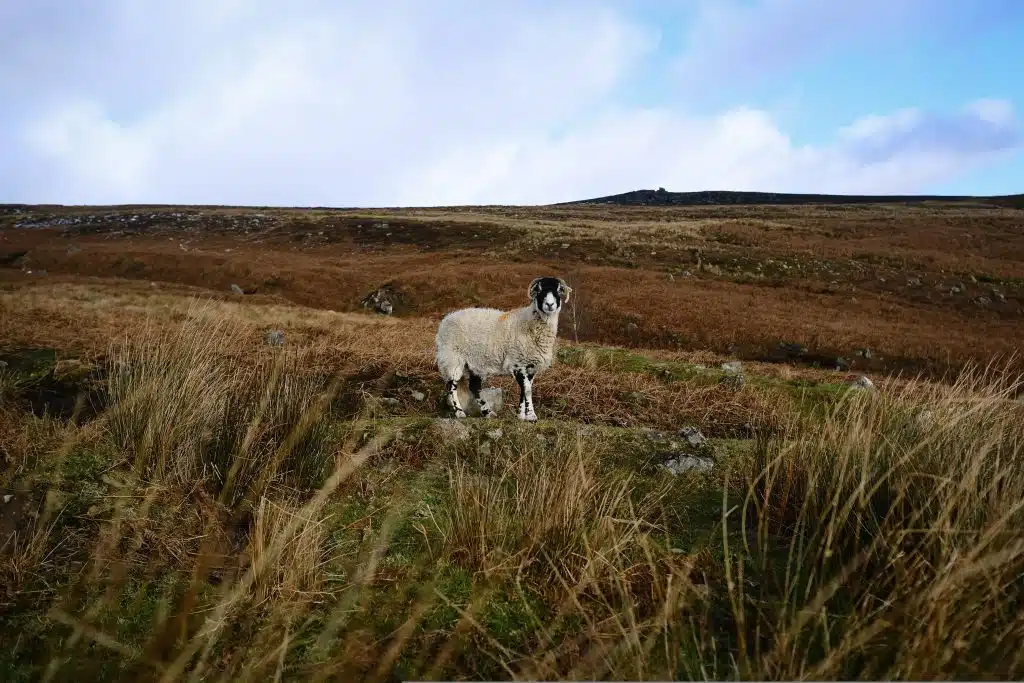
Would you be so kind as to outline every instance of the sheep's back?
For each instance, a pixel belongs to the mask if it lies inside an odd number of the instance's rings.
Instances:
[[[501,373],[510,331],[514,328],[509,319],[510,313],[491,308],[466,308],[448,314],[441,321],[436,338],[439,358],[448,363],[458,361],[466,363],[473,372],[486,376]]]
[[[462,336],[477,335],[481,332],[492,329],[503,315],[503,311],[492,308],[471,307],[458,310],[447,314],[440,322],[437,337],[439,341],[454,334],[462,333]]]

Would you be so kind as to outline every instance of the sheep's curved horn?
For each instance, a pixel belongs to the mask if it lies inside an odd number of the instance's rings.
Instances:
[[[569,301],[571,294],[573,290],[564,280],[559,280],[559,290],[560,296],[563,300],[563,304]]]
[[[543,278],[539,277],[533,280],[530,285],[528,289],[528,298],[532,299],[536,297],[539,292],[539,285]]]

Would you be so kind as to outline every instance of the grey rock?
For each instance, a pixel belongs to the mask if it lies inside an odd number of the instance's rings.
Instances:
[[[415,401],[420,402],[424,401],[426,397],[425,393],[420,391],[414,390],[410,392],[411,396]]]
[[[866,376],[863,375],[849,382],[849,386],[856,388],[873,390],[875,387],[874,383]]]
[[[469,438],[471,431],[461,420],[454,418],[439,418],[435,420],[434,425],[441,437],[447,441],[456,442],[463,441]]]
[[[3,503],[6,504],[10,502],[13,498],[13,494],[5,494],[3,497]]]
[[[390,397],[382,397],[381,402],[386,405],[392,407],[396,407],[400,405],[400,401],[398,399]]]
[[[847,371],[851,368],[851,363],[849,359],[842,357],[837,357],[835,363],[835,367],[837,371]]]
[[[696,427],[690,426],[682,428],[679,432],[679,434],[686,439],[690,446],[697,447],[701,447],[707,444],[707,439]]]
[[[919,287],[922,283],[921,279],[916,277],[912,277],[907,280],[907,286],[912,287]]]
[[[976,303],[981,306],[987,306],[991,304],[992,300],[985,296],[980,296],[975,299]]]
[[[486,437],[493,441],[498,440],[502,438],[504,434],[503,430],[500,427],[486,432]]]
[[[667,471],[674,476],[690,471],[705,472],[712,470],[714,466],[714,462],[711,458],[690,456],[681,456],[669,459],[661,466]]]
[[[503,391],[501,387],[486,387],[481,390],[480,395],[483,400],[488,404],[490,410],[489,417],[496,418],[503,407]],[[480,417],[479,407],[475,401],[470,400],[464,407],[468,417]]]
[[[480,395],[488,404],[492,413],[493,414],[497,414],[503,406],[503,389],[500,387],[489,387],[481,390]]]
[[[386,288],[380,288],[362,299],[361,304],[363,308],[373,307],[374,311],[383,315],[391,315],[393,312],[393,304],[389,296]]]
[[[275,346],[281,346],[284,342],[284,333],[279,330],[273,330],[267,332],[265,336],[265,340],[268,345]]]
[[[236,284],[231,284],[230,288],[233,293],[237,295],[244,295],[244,291],[243,290],[240,286]]]
[[[863,349],[858,349],[855,353],[856,356],[866,359],[871,359],[873,356],[873,352],[868,348],[861,348]]]

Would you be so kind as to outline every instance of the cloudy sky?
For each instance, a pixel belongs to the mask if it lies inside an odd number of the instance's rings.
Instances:
[[[187,203],[361,206],[551,203],[661,186],[674,191],[712,189],[810,192],[994,194],[1024,192],[1023,78],[1024,2],[1006,0],[291,0],[0,0],[0,202],[111,203]]]

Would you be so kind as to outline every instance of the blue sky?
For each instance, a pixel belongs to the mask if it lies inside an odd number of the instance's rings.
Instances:
[[[722,189],[809,192],[996,194],[1024,192],[1024,153],[1020,109],[1024,102],[1024,79],[1013,72],[1024,60],[1024,3],[1012,0],[534,0],[500,3],[477,0],[295,0],[40,0],[0,5],[0,201],[76,203],[156,202],[360,206],[556,202],[661,186],[674,190]]]

